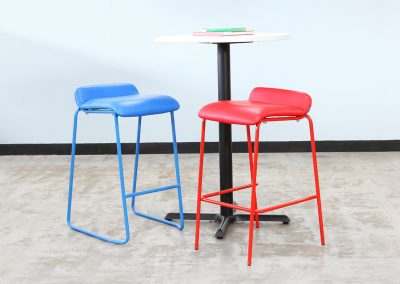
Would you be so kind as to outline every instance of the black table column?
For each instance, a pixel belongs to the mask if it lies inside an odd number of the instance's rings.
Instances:
[[[219,158],[220,180],[220,190],[231,188],[233,187],[232,158],[232,138],[231,125],[229,124],[219,123]],[[220,43],[217,45],[218,71],[218,101],[231,100],[230,54],[230,43]],[[216,234],[217,238],[222,239],[229,224],[234,221],[233,214],[234,213],[232,208],[221,207],[220,211],[223,218],[219,228]],[[220,201],[233,204],[233,193],[228,193],[220,196]]]
[[[231,125],[229,124],[219,123],[219,158],[220,180],[220,189],[227,189],[233,187],[232,166],[232,140]],[[230,43],[218,44],[218,101],[231,100],[231,89],[230,66]],[[233,193],[221,195],[221,201],[233,204]],[[233,209],[229,208],[221,207],[221,215],[225,217],[233,215]]]

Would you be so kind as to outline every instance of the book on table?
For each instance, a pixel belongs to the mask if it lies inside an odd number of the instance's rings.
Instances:
[[[192,32],[194,36],[237,36],[248,35],[252,35],[254,34],[254,30],[252,30],[244,28],[203,28],[199,31]]]
[[[231,28],[202,28],[201,31],[206,32],[246,32],[247,30],[246,28],[240,27],[236,27]]]

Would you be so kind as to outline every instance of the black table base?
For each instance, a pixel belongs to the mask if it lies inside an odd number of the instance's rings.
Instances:
[[[223,215],[214,213],[201,213],[200,219],[204,221],[213,221],[220,224],[220,225],[215,235],[216,239],[223,239],[225,235],[230,224],[239,221],[250,221],[250,217],[249,214],[235,214],[225,217]],[[288,216],[284,215],[259,215],[259,222],[281,222],[284,224],[289,224],[290,220]],[[180,216],[179,213],[168,213],[165,217],[165,219],[171,221],[175,220],[179,220]],[[196,220],[196,213],[184,213],[184,220]]]

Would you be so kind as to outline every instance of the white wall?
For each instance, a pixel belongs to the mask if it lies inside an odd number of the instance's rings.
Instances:
[[[181,109],[176,113],[178,141],[199,141],[200,127],[197,111],[203,105],[217,99],[216,47],[212,45],[188,44],[160,44],[153,41],[155,36],[193,32],[203,26],[246,26],[265,32],[293,32],[294,38],[287,41],[235,45],[231,47],[232,99],[245,99],[254,86],[270,86],[300,90],[310,93],[314,102],[311,114],[315,119],[317,140],[394,139],[400,139],[400,71],[400,1],[394,0],[265,0],[243,1],[231,0],[173,1],[151,0],[144,1],[66,0],[0,1],[0,143],[69,143],[71,139],[72,118],[75,107],[73,95],[75,88],[81,85],[114,82],[133,82],[143,92],[162,92],[173,96],[181,102]],[[81,120],[79,142],[114,142],[113,120],[108,116],[101,117],[90,115]],[[263,140],[307,140],[305,123],[291,123],[268,125],[263,132]],[[170,133],[166,116],[148,118],[144,120],[143,141],[169,141]],[[123,141],[134,141],[135,119],[123,119],[122,124]],[[217,127],[208,127],[208,140],[217,141]],[[244,129],[234,128],[234,140],[245,140]]]

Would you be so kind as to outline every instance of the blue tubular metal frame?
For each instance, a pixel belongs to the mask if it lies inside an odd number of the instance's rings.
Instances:
[[[132,196],[132,201],[131,206],[132,210],[136,215],[160,222],[178,228],[179,230],[183,230],[184,226],[183,210],[180,177],[178,157],[175,128],[174,113],[170,111],[171,120],[172,134],[175,166],[176,180],[176,184],[168,186],[137,192],[137,176],[139,163],[140,145],[141,123],[141,117],[138,118],[138,123],[137,136],[135,156],[135,163],[134,168],[133,179],[132,194],[125,195],[127,198]],[[178,192],[179,211],[180,217],[180,222],[179,224],[157,217],[146,214],[136,210],[135,205],[135,197],[138,196],[171,189],[173,189],[176,188]]]
[[[121,146],[119,129],[118,116],[114,111],[106,109],[102,110],[95,110],[77,109],[74,116],[73,136],[71,154],[70,174],[67,213],[67,223],[70,228],[76,231],[86,234],[104,241],[116,244],[124,244],[128,242],[130,238],[130,234],[127,210],[126,201],[127,198],[132,198],[132,209],[135,214],[173,226],[181,230],[184,228],[183,210],[182,201],[178,159],[175,129],[175,125],[173,112],[171,112],[171,119],[173,142],[176,177],[176,185],[167,186],[158,188],[151,189],[139,192],[136,192],[136,188],[138,164],[138,159],[140,147],[140,139],[141,117],[138,118],[138,132],[136,148],[135,163],[133,186],[133,190],[132,194],[126,194],[125,189]],[[90,231],[74,226],[71,222],[72,200],[74,173],[75,158],[78,115],[80,111],[87,113],[112,114],[114,116],[116,139],[116,144],[118,157],[121,191],[121,195],[123,210],[126,239],[122,240],[112,239]],[[172,189],[177,188],[180,214],[180,224],[165,220],[136,211],[134,207],[135,201],[135,197],[141,195]]]

